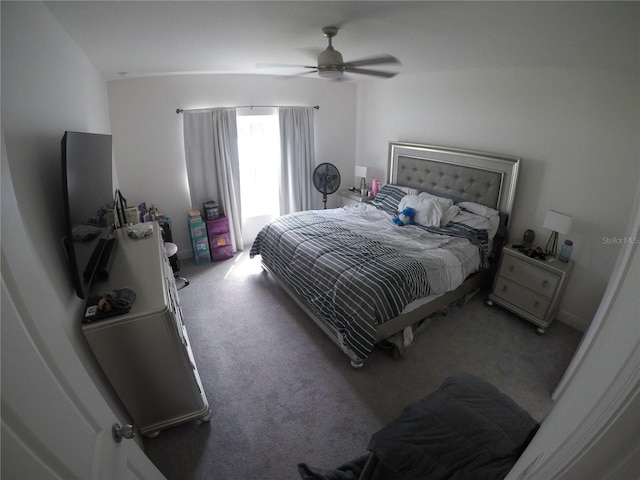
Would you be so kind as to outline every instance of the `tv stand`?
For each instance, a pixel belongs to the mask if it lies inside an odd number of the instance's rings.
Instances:
[[[162,237],[158,224],[154,222],[152,235],[139,239],[130,238],[122,228],[114,232],[118,245],[118,255],[114,256],[110,274],[106,280],[95,286],[91,296],[98,296],[106,291],[127,287],[136,292],[136,299],[129,311],[119,315],[82,324],[82,331],[106,376],[142,434],[153,437],[165,428],[194,419],[205,422],[210,420],[211,412],[197,368],[182,313],[172,269],[164,253]]]

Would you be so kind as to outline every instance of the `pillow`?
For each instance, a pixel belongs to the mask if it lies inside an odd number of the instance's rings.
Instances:
[[[400,201],[407,193],[399,187],[394,185],[387,184],[382,187],[378,193],[370,203],[377,208],[383,210],[391,215],[395,216],[398,211],[398,206]]]
[[[450,207],[454,204],[453,200],[428,193],[429,192],[421,192],[418,196],[425,198],[430,198],[435,200],[442,204],[443,208],[443,210],[445,210]]]
[[[448,223],[452,221],[453,219],[461,210],[458,206],[454,205],[452,205],[446,210],[441,219],[440,226],[442,227],[446,227]]]
[[[419,190],[414,188],[392,184],[386,184],[403,191],[407,194],[410,195],[417,195],[419,192]]]
[[[454,223],[460,223],[472,228],[482,230],[486,230],[490,241],[492,239],[497,231],[497,227],[493,228],[491,219],[464,210],[460,210],[450,221]]]
[[[441,222],[444,212],[442,205],[435,199],[417,195],[407,195],[401,199],[398,208],[401,212],[405,208],[409,207],[414,209],[414,223],[415,223],[425,226],[441,226]]]
[[[472,213],[488,218],[498,215],[500,213],[496,210],[487,206],[472,202],[465,201],[457,203],[459,207]]]

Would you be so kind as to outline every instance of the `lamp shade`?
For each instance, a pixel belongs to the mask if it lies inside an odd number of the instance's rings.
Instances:
[[[357,177],[366,178],[367,176],[367,170],[368,170],[366,166],[356,165],[355,170],[355,176]]]
[[[570,232],[572,225],[573,219],[571,216],[558,212],[554,210],[549,210],[546,215],[544,220],[543,227],[555,232],[566,235]]]

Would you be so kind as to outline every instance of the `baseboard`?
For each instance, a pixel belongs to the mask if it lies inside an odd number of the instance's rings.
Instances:
[[[560,310],[557,315],[555,319],[559,321],[574,328],[579,331],[584,333],[588,329],[590,322],[586,320],[576,316],[563,310]]]

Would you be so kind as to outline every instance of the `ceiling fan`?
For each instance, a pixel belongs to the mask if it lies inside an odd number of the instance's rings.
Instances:
[[[317,65],[313,66],[307,65],[293,65],[302,68],[310,70],[301,74],[317,73],[322,78],[338,79],[342,78],[345,72],[350,73],[369,75],[385,78],[390,78],[396,75],[397,72],[378,71],[360,67],[366,66],[388,64],[400,64],[399,60],[390,55],[385,55],[348,62],[344,62],[341,53],[333,48],[332,43],[332,38],[337,35],[339,28],[335,26],[325,26],[322,30],[323,35],[328,38],[328,47],[320,53],[317,60]],[[292,65],[263,65],[262,66],[285,67],[291,67]]]

